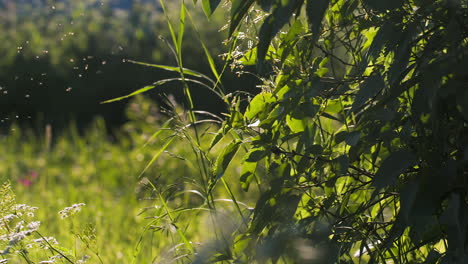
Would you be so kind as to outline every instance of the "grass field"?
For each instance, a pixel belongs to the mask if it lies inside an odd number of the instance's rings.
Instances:
[[[16,197],[16,203],[37,207],[33,220],[42,222],[38,232],[45,237],[53,236],[58,242],[57,248],[77,264],[84,255],[91,256],[91,263],[123,263],[143,263],[193,260],[193,248],[197,248],[201,253],[223,237],[223,233],[230,232],[239,224],[230,196],[223,189],[217,190],[211,208],[204,194],[208,183],[201,178],[198,164],[191,163],[196,159],[190,146],[183,136],[178,136],[168,148],[141,174],[175,131],[161,129],[167,118],[155,112],[156,106],[139,97],[128,109],[129,121],[112,141],[106,132],[104,121],[99,119],[81,135],[73,127],[57,136],[52,134],[50,127],[46,127],[43,136],[39,137],[13,126],[9,134],[1,139],[2,149],[0,156],[0,176],[3,182],[10,182]],[[14,246],[18,254],[22,247],[33,249],[27,250],[31,263],[47,260],[58,252],[36,249],[33,241],[26,242],[29,237],[37,239],[38,234],[33,234]],[[62,219],[58,212],[80,202],[86,204],[73,216]],[[7,259],[12,258],[9,263],[25,263],[24,255],[11,253],[1,255]],[[217,128],[207,126],[202,129],[201,139],[208,146],[212,136],[209,132]],[[234,185],[231,190],[240,201],[250,200],[241,191],[240,186]],[[0,243],[3,251],[12,240],[4,239]],[[213,159],[218,151],[214,147],[207,160]],[[235,159],[231,165],[233,172],[240,162]],[[157,138],[150,139],[158,130]],[[14,226],[18,219],[9,224]],[[233,178],[232,183],[239,182]]]

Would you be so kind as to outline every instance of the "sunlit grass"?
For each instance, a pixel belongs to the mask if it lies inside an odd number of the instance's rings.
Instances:
[[[187,142],[180,136],[160,156],[142,176],[141,173],[156,152],[174,132],[163,128],[157,138],[150,139],[167,119],[161,115],[152,115],[148,112],[156,107],[143,98],[137,98],[129,107],[128,114],[132,120],[116,133],[117,140],[108,138],[103,120],[97,120],[82,136],[73,127],[59,135],[53,135],[49,126],[45,129],[44,135],[39,137],[28,135],[28,131],[13,127],[10,133],[2,139],[3,151],[1,155],[0,174],[3,181],[10,180],[18,202],[38,207],[35,218],[41,222],[40,232],[45,236],[53,236],[64,247],[74,251],[77,256],[85,254],[92,257],[92,263],[98,262],[96,251],[104,263],[147,263],[153,260],[163,261],[180,257],[187,259],[193,255],[182,256],[190,253],[180,237],[182,233],[189,243],[200,250],[208,250],[210,243],[230,234],[241,221],[230,196],[220,182],[215,189],[216,198],[213,203],[217,211],[213,212],[208,205],[198,167],[193,162],[193,152]],[[239,171],[240,154],[231,164],[231,169],[225,176],[231,179],[230,187],[240,203],[247,199],[234,175]],[[75,235],[92,226],[96,231],[95,247],[90,249]],[[78,203],[84,203],[82,210],[72,217],[62,219],[58,212],[66,207]],[[200,134],[203,148],[208,148],[217,126],[205,126]],[[215,146],[207,158],[214,160],[221,147]],[[243,211],[254,204],[242,204]],[[189,128],[186,133],[193,133]]]

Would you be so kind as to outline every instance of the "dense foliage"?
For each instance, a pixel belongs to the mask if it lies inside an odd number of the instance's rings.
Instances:
[[[232,49],[244,55],[234,62],[241,66],[256,63],[264,83],[262,92],[251,99],[245,111],[238,103],[245,99],[242,94],[226,97],[231,107],[228,118],[213,141],[225,137],[233,138],[219,157],[205,163],[212,164],[206,196],[210,196],[211,188],[221,181],[230,161],[236,153],[246,151],[239,180],[246,191],[256,186],[260,195],[252,212],[239,210],[242,222],[229,238],[219,238],[221,245],[202,256],[214,260],[226,260],[245,263],[270,261],[333,263],[369,262],[374,263],[466,263],[468,247],[468,89],[468,58],[468,6],[466,1],[439,1],[307,0],[248,1],[232,0],[231,4],[230,33]],[[202,5],[209,16],[220,1],[204,0]],[[180,29],[178,38],[173,34],[174,44],[182,38]]]

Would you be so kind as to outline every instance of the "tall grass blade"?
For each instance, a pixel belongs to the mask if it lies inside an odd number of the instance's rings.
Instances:
[[[149,162],[140,174],[138,178],[141,178],[143,175],[151,166],[157,159],[161,154],[161,153],[165,151],[176,137],[174,136],[172,136],[156,153],[152,158],[150,162]]]
[[[157,68],[169,71],[181,73],[181,69],[178,67],[163,65],[158,64],[154,64],[142,62],[131,60],[126,60],[126,61],[131,63],[140,65],[145,66]],[[185,68],[182,68],[182,72],[186,75],[190,75],[196,77],[202,78],[209,79],[208,77],[203,74],[193,70]]]
[[[187,15],[195,31],[199,41],[202,46],[203,49],[206,57],[208,61],[210,68],[213,74],[216,78],[216,84],[220,83],[220,77],[221,77],[216,68],[215,62],[214,61],[203,40],[201,37],[201,35],[192,17],[188,11],[187,14]]]

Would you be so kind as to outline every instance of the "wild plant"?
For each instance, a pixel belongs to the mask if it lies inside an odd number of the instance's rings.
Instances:
[[[76,243],[73,250],[62,246],[54,237],[43,235],[39,229],[42,223],[36,219],[35,213],[39,208],[23,204],[16,203],[16,199],[10,183],[6,182],[1,186],[0,193],[1,200],[0,201],[0,254],[1,258],[0,263],[37,263],[41,264],[56,263],[73,263],[75,264],[84,263],[91,257],[84,254],[85,250],[78,250]],[[96,239],[94,228],[89,227],[80,231],[74,226],[70,231],[78,239],[82,242],[86,249],[89,249],[99,259],[99,253],[93,246]],[[60,217],[70,219],[79,212],[84,205],[82,202],[65,208],[59,212]]]
[[[262,91],[248,102],[247,108],[242,108],[239,94],[227,95],[222,90],[221,75],[212,66],[213,82],[203,75],[183,67],[181,48],[186,18],[193,23],[182,1],[177,34],[174,25],[168,20],[177,67],[150,65],[179,73],[185,95],[188,124],[193,130],[193,136],[185,130],[176,130],[174,135],[182,135],[193,150],[200,178],[200,192],[214,222],[217,205],[214,191],[220,182],[242,221],[228,239],[221,235],[217,239],[228,246],[205,251],[189,242],[185,233],[187,226],[179,227],[175,221],[186,209],[171,209],[163,189],[151,183],[162,207],[157,219],[166,218],[173,226],[182,243],[186,250],[182,255],[174,254],[174,262],[184,258],[194,262],[230,261],[244,263],[356,263],[462,263],[466,262],[467,228],[467,148],[465,143],[467,134],[466,73],[459,70],[467,65],[467,32],[463,22],[466,18],[467,6],[465,1],[341,1],[283,1],[233,1],[231,7],[229,33],[231,48],[226,59],[255,63],[263,81]],[[211,147],[223,139],[230,139],[215,159],[209,158],[209,149],[202,147],[198,124],[188,83],[195,81],[187,76],[199,78],[214,85],[208,87],[225,101],[228,112],[218,133],[213,136]],[[256,183],[260,193],[252,213],[242,209],[224,176],[227,168],[235,156],[245,151],[240,178],[245,190]],[[257,6],[261,9],[260,26],[246,54],[236,45],[243,28],[255,27],[255,23],[245,24]],[[208,16],[217,8],[220,1],[201,1]],[[163,84],[166,80],[132,93],[137,94]],[[260,177],[257,169],[262,167],[266,174]],[[211,57],[207,51],[208,64]]]

